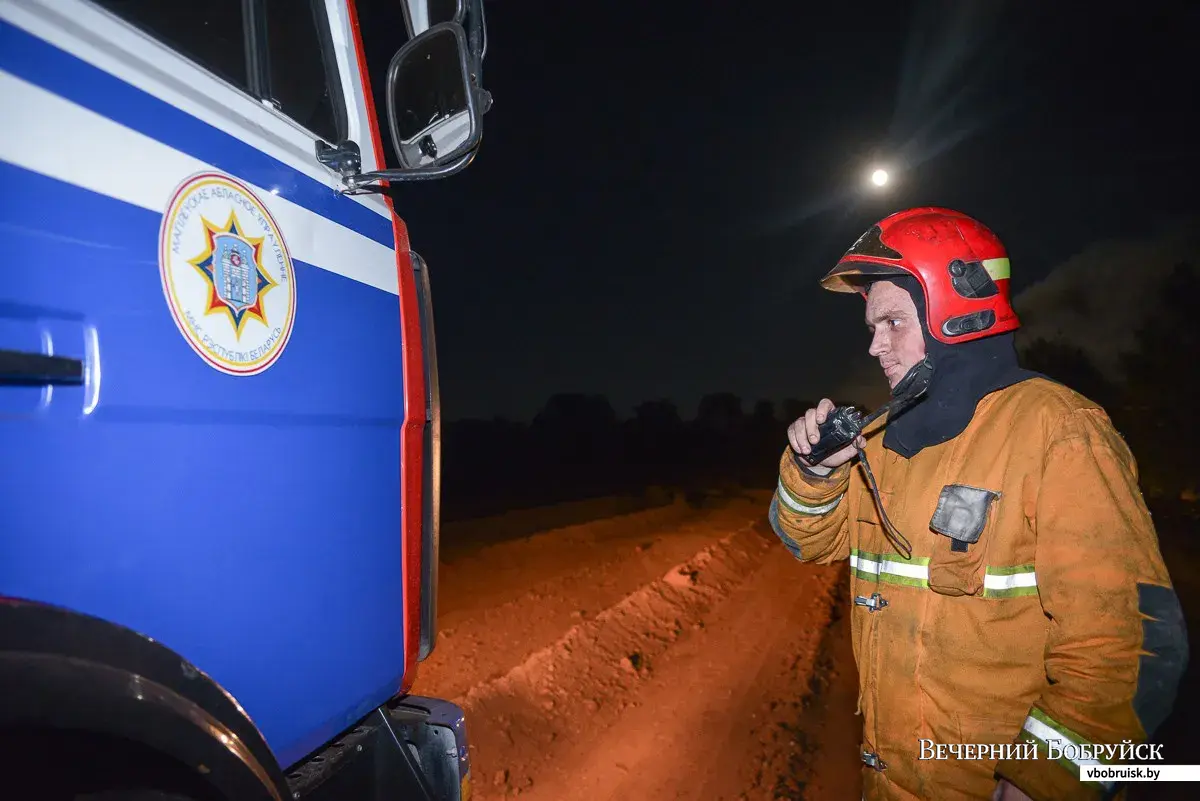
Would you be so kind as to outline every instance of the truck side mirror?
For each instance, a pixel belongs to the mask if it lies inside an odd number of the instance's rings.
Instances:
[[[402,47],[392,59],[387,74],[387,107],[391,137],[401,172],[436,168],[464,158],[477,148],[482,136],[480,100],[487,94],[473,84],[466,33],[456,22],[443,22],[432,26]]]
[[[403,0],[402,5],[409,38],[415,38],[433,26],[445,22],[463,23],[466,10],[466,0]]]

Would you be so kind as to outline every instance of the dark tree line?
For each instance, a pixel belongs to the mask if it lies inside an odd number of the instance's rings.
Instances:
[[[507,510],[620,493],[641,492],[652,485],[683,490],[726,486],[769,487],[775,482],[778,459],[786,445],[786,427],[813,404],[807,399],[745,401],[732,393],[712,393],[701,400],[694,419],[684,419],[670,400],[647,400],[623,420],[603,395],[560,394],[551,397],[529,425],[501,419],[448,422],[443,433],[443,509],[447,519],[482,516]],[[1042,339],[1022,349],[1023,364],[1067,385],[1105,407],[1136,455],[1146,494],[1173,497],[1197,485],[1200,426],[1190,405],[1200,394],[1200,325],[1193,312],[1200,300],[1200,278],[1190,265],[1180,264],[1164,282],[1157,305],[1137,334],[1137,350],[1123,356],[1118,374],[1103,373],[1080,348]]]
[[[668,400],[650,400],[640,404],[623,420],[604,396],[566,393],[552,396],[529,425],[502,419],[454,421],[446,424],[443,435],[443,510],[448,519],[479,516],[506,510],[619,493],[640,492],[653,485],[682,491],[725,486],[771,486],[775,480],[778,459],[786,444],[786,427],[813,403],[803,399],[761,400],[749,405],[732,393],[714,393],[701,399],[694,419],[683,418],[676,404]]]
[[[1180,494],[1196,490],[1200,480],[1200,464],[1196,457],[1200,444],[1200,421],[1192,407],[1200,394],[1200,325],[1196,314],[1200,299],[1200,275],[1190,263],[1178,264],[1163,281],[1155,302],[1136,334],[1135,350],[1121,355],[1119,369],[1113,374],[1104,373],[1080,348],[1042,339],[1032,342],[1022,351],[1023,364],[1067,385],[1103,406],[1135,455],[1144,492],[1151,497],[1179,498]]]

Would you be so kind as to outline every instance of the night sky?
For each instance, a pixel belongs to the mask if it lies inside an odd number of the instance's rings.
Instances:
[[[865,229],[889,212],[914,205],[945,205],[976,215],[1009,246],[1016,294],[1098,239],[1148,236],[1197,210],[1196,99],[1200,92],[1194,45],[1200,29],[1200,3],[1139,3],[1137,14],[1103,15],[1087,4],[994,2],[785,4],[488,1],[489,39],[483,78],[496,103],[484,119],[484,143],[474,164],[453,179],[400,185],[396,204],[432,274],[445,417],[504,417],[527,421],[555,391],[604,394],[623,417],[640,401],[668,397],[690,416],[702,394],[727,391],[742,396],[747,411],[755,400],[832,395],[848,374],[870,365],[861,301],[821,291],[816,282]],[[398,0],[359,0],[379,94],[387,59],[404,38]],[[889,192],[871,193],[865,178],[877,160],[900,174]]]

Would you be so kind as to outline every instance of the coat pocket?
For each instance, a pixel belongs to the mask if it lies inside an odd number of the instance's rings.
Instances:
[[[941,537],[936,538],[929,568],[929,585],[931,590],[940,594],[954,596],[981,594],[984,587],[986,556],[991,540],[989,533],[993,527],[1000,493],[991,490],[960,484],[949,484],[941,491],[935,511],[930,522],[930,529]]]
[[[875,497],[869,489],[861,488],[858,492],[857,504],[853,516],[858,525],[857,545],[869,557],[878,561],[883,556],[896,556],[885,536],[883,523]],[[894,500],[892,492],[881,492],[879,501],[894,524]]]
[[[873,493],[868,488],[861,488],[858,492],[858,502],[855,518],[859,522],[881,527],[882,523]],[[880,499],[885,510],[891,510],[892,493],[880,491]]]
[[[852,575],[863,581],[878,584],[903,585],[924,588],[926,584],[928,559],[923,557],[905,557],[887,534],[875,501],[869,490],[862,489],[858,497],[857,509],[853,511],[857,526],[851,549],[851,561]],[[887,493],[881,493],[881,501],[887,517],[902,536],[911,541],[912,532],[905,533],[904,510],[892,507],[894,500],[899,506],[900,500]],[[859,587],[855,590],[869,595],[867,587]]]

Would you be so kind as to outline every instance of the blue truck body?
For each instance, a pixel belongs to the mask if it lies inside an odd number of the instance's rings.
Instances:
[[[0,595],[11,609],[52,609],[131,633],[176,656],[226,695],[262,737],[280,774],[298,768],[382,708],[402,702],[431,643],[437,556],[434,471],[436,395],[427,277],[387,194],[362,190],[384,171],[383,148],[352,2],[315,0],[311,5],[338,128],[336,140],[307,129],[272,97],[256,97],[254,79],[241,86],[173,44],[161,20],[139,17],[138,3],[0,2],[0,82],[10,116],[0,135],[0,237],[6,265],[0,272],[0,501],[3,523]],[[455,785],[469,795],[465,731],[450,707],[431,701],[423,709],[459,734]],[[351,140],[358,165],[332,167],[317,154]],[[251,12],[238,28],[250,43],[266,36]],[[467,43],[461,3],[452,33]],[[251,0],[241,7],[269,12],[273,4]],[[417,717],[387,718],[398,732]],[[406,179],[398,172],[374,181]],[[12,728],[30,720],[0,720]]]

